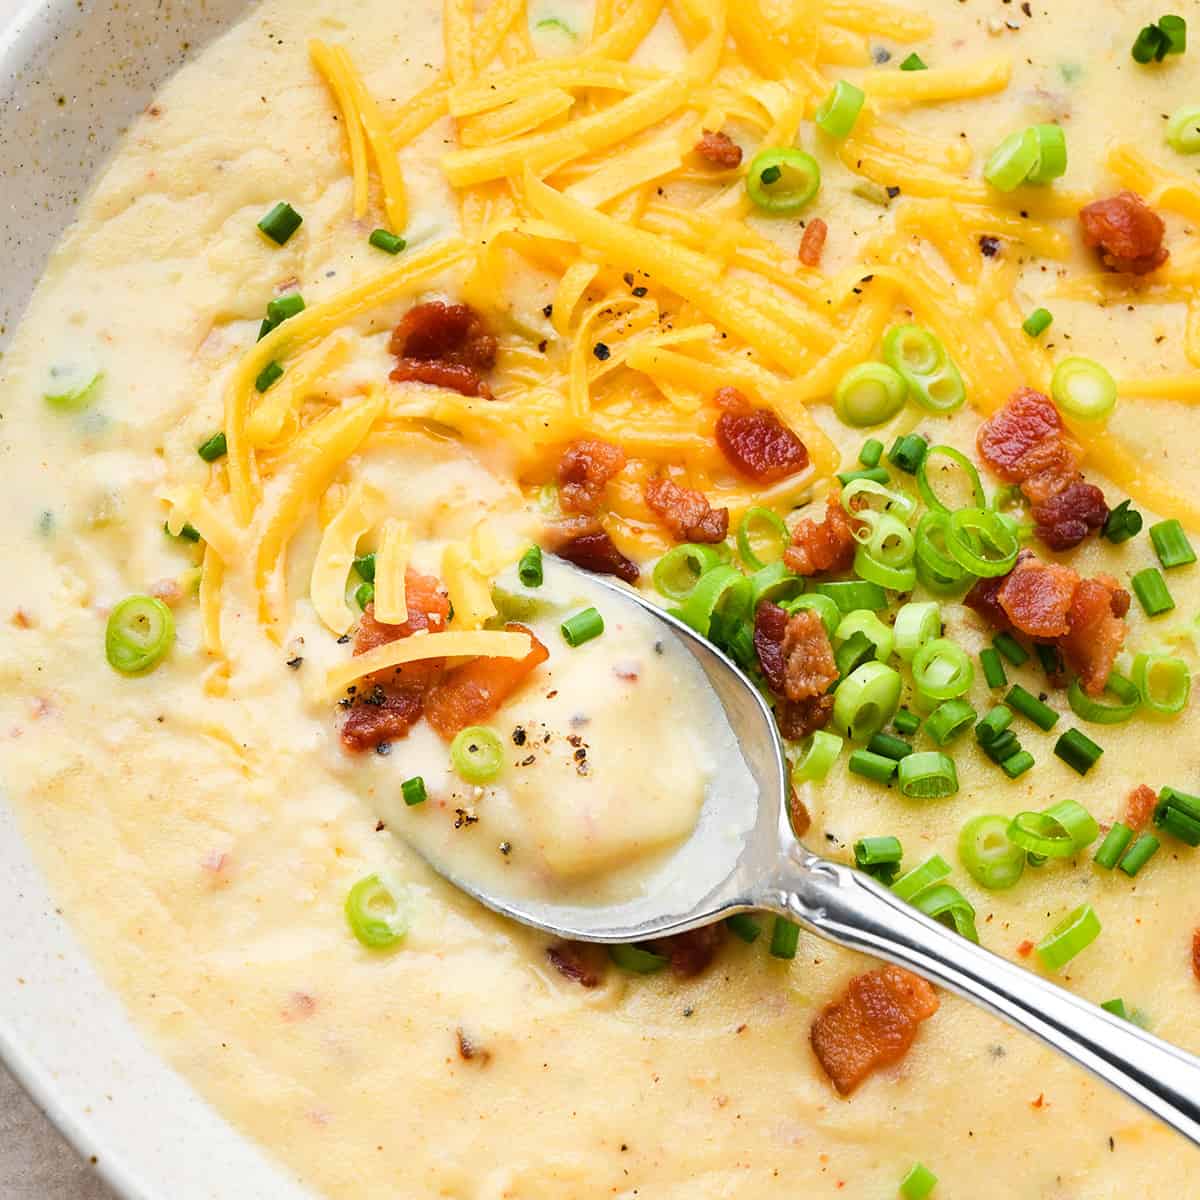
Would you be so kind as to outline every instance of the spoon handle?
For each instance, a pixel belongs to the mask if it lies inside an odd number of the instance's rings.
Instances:
[[[975,944],[917,911],[861,872],[815,857],[798,845],[778,882],[780,888],[767,904],[833,941],[907,968],[975,1002],[1076,1061],[1196,1143],[1200,1145],[1200,1060],[1124,1020]]]

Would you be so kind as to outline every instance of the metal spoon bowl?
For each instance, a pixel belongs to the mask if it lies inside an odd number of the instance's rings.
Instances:
[[[636,942],[687,931],[741,911],[761,910],[787,917],[826,939],[904,967],[976,1003],[1071,1058],[1200,1145],[1200,1060],[1106,1011],[972,943],[897,898],[865,874],[811,853],[793,834],[787,812],[790,783],[788,765],[772,713],[756,688],[734,663],[692,629],[634,591],[607,578],[587,576],[613,594],[613,602],[639,606],[682,642],[704,671],[740,744],[741,760],[722,763],[709,789],[697,830],[672,861],[673,868],[687,862],[694,870],[672,869],[672,885],[617,905],[589,907],[507,897],[485,891],[436,860],[430,864],[455,885],[500,914],[565,939],[610,943]]]

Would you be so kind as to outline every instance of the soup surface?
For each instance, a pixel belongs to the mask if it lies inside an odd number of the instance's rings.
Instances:
[[[848,0],[463,0],[264,2],[174,78],[137,121],[65,236],[2,363],[0,719],[6,788],[64,908],[155,1045],[219,1108],[324,1196],[490,1198],[890,1196],[919,1161],[946,1197],[1167,1196],[1200,1169],[1195,1150],[1079,1070],[968,1004],[889,975],[893,1042],[865,1012],[877,965],[767,920],[612,953],[559,944],[490,913],[441,880],[422,857],[524,894],[596,902],[665,888],[733,738],[689,655],[550,553],[645,589],[732,654],[770,697],[797,765],[793,821],[811,847],[850,862],[860,838],[898,839],[896,877],[933,863],[912,899],[993,950],[1200,1051],[1196,888],[1200,743],[1188,704],[1200,586],[1185,540],[1200,534],[1195,465],[1200,451],[1200,182],[1194,157],[1200,72],[1171,22],[1142,0],[1076,5]],[[961,831],[979,815],[998,818],[976,840]]]

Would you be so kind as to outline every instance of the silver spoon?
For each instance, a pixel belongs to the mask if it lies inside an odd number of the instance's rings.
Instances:
[[[681,640],[703,669],[740,744],[744,762],[722,762],[708,792],[701,820],[691,840],[707,839],[706,853],[686,860],[703,868],[679,873],[694,881],[690,889],[675,880],[658,894],[611,906],[560,905],[490,894],[435,860],[430,864],[458,887],[501,914],[564,939],[610,943],[636,942],[686,931],[745,910],[762,910],[789,918],[830,941],[902,966],[978,1004],[1068,1056],[1200,1145],[1200,1060],[1099,1007],[978,946],[917,911],[863,873],[812,854],[791,832],[786,803],[790,790],[789,769],[772,713],[755,687],[729,659],[690,628],[632,590],[602,577],[587,575],[588,580],[613,592],[613,602],[639,606]],[[757,801],[747,801],[747,783],[757,784]]]

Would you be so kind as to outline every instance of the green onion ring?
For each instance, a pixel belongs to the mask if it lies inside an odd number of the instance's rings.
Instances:
[[[942,629],[940,606],[935,601],[908,602],[897,611],[893,627],[896,652],[904,662],[911,662],[919,649],[928,642],[940,636]]]
[[[887,625],[871,610],[859,610],[846,615],[840,622],[833,636],[835,646],[845,642],[856,633],[862,633],[874,646],[876,659],[881,662],[886,662],[893,652],[895,641],[893,629]]]
[[[656,590],[668,600],[681,601],[691,594],[699,580],[704,574],[723,562],[722,554],[711,545],[686,543],[674,547],[659,559],[654,568],[653,581]]]
[[[957,643],[945,638],[935,638],[919,648],[912,661],[912,677],[919,696],[923,699],[940,702],[958,697],[969,691],[974,677],[974,669],[971,659]]]
[[[966,507],[950,513],[947,546],[955,560],[968,572],[978,577],[998,577],[1008,574],[1015,563],[1020,550],[1019,540],[1005,520],[994,511],[986,508]],[[982,550],[989,546],[995,553],[994,557],[985,556]]]
[[[1039,957],[1048,969],[1058,970],[1094,941],[1101,931],[1101,924],[1090,905],[1084,904],[1076,908],[1054,927],[1051,931],[1036,947]]]
[[[834,405],[837,416],[846,425],[857,428],[877,426],[889,420],[903,407],[908,391],[908,385],[904,377],[892,367],[884,363],[866,362],[851,368],[843,375],[835,390]]]
[[[755,572],[750,578],[752,589],[750,612],[756,611],[759,603],[765,600],[779,603],[797,598],[803,593],[806,584],[803,578],[792,573],[782,560],[777,560]]]
[[[498,776],[503,767],[504,751],[500,739],[494,731],[484,726],[469,726],[459,731],[451,742],[450,755],[452,765],[457,774],[468,783],[479,784],[489,782]]]
[[[914,535],[905,522],[890,514],[876,514],[870,525],[869,538],[862,546],[872,558],[888,566],[899,568],[911,565],[915,554],[915,542]]]
[[[867,519],[869,513],[882,513],[894,515],[907,522],[916,513],[917,501],[903,492],[891,489],[873,480],[860,478],[852,481],[843,487],[840,499],[844,510],[850,515],[861,520]],[[879,498],[883,501],[882,508],[867,508],[857,507],[854,502],[865,496],[872,499]]]
[[[1026,861],[1026,852],[1008,838],[1009,818],[995,814],[983,814],[973,818],[964,825],[960,833],[958,846],[959,856],[964,866],[975,881],[987,890],[1003,890],[1014,886],[1022,876]]]
[[[833,714],[833,725],[838,732],[854,741],[865,742],[888,723],[898,706],[903,684],[900,675],[893,669],[876,660],[860,666],[841,682],[835,694]]]
[[[957,793],[959,784],[953,760],[947,755],[939,751],[918,751],[898,761],[898,781],[901,794],[910,798],[923,800],[943,798]]]
[[[790,533],[784,521],[777,513],[765,507],[756,505],[749,508],[743,516],[737,530],[736,539],[739,553],[746,566],[753,571],[761,570],[767,564],[757,556],[751,543],[752,526],[756,523],[765,526],[774,536],[774,540],[778,545],[779,552],[771,561],[778,561],[782,556],[790,541]]]
[[[758,207],[773,214],[786,215],[801,211],[815,196],[820,187],[821,177],[820,165],[813,156],[795,147],[775,147],[760,151],[751,162],[745,180],[748,195]]]
[[[1070,858],[1083,850],[1095,840],[1099,833],[1098,825],[1092,815],[1076,801],[1064,800],[1041,812],[1021,812],[1009,824],[1008,835],[1010,840],[1027,852],[1047,858]]]
[[[1064,413],[1083,420],[1098,420],[1107,416],[1115,406],[1118,397],[1116,385],[1110,373],[1100,364],[1084,357],[1073,356],[1061,360],[1055,367],[1051,382],[1051,394],[1056,406]]]
[[[844,743],[842,737],[825,730],[816,730],[801,742],[792,767],[792,779],[793,783],[812,782],[820,782],[826,777],[840,754]]]
[[[977,469],[964,454],[953,447],[945,445],[934,445],[929,448],[916,473],[919,491],[929,509],[933,511],[947,513],[951,511],[937,496],[928,478],[929,460],[936,454],[940,454],[949,459],[963,470],[970,481],[973,493],[974,508],[986,509],[986,498]]]
[[[344,909],[348,924],[356,939],[365,947],[375,950],[387,949],[401,941],[409,930],[408,914],[401,900],[401,889],[378,874],[371,874],[358,881],[347,894]]]
[[[1187,706],[1191,684],[1191,672],[1187,663],[1181,658],[1159,654],[1139,653],[1133,660],[1132,677],[1145,707],[1152,713],[1159,715],[1176,715]],[[1165,674],[1165,683],[1160,681]],[[1155,675],[1161,677],[1156,682]]]
[[[1130,719],[1141,706],[1142,700],[1140,691],[1133,681],[1113,672],[1105,682],[1105,691],[1116,698],[1117,703],[1112,705],[1102,703],[1085,693],[1077,677],[1073,679],[1068,689],[1068,701],[1073,711],[1085,721],[1102,724],[1118,724]]]
[[[975,922],[975,909],[959,890],[950,884],[939,883],[924,890],[911,901],[912,905],[927,916],[953,928],[962,936],[975,943],[979,940]]]
[[[705,637],[709,637],[712,633],[714,618],[718,616],[730,627],[747,617],[754,588],[749,578],[730,566],[722,564],[710,569],[702,576],[676,613],[685,623]]]
[[[875,558],[860,545],[856,551],[854,562],[854,570],[862,579],[886,589],[899,592],[910,592],[916,584],[916,569],[911,566],[896,568],[882,562]]]
[[[952,868],[940,855],[934,854],[927,860],[898,879],[891,889],[898,899],[909,902],[924,890],[950,874]]]
[[[146,595],[131,595],[118,603],[108,617],[105,634],[106,659],[114,669],[124,674],[133,675],[148,671],[157,665],[171,648],[175,635],[174,619],[170,609],[162,600]]]
[[[668,958],[634,944],[615,944],[608,947],[610,960],[621,969],[634,974],[651,974],[663,969],[669,962]]]

